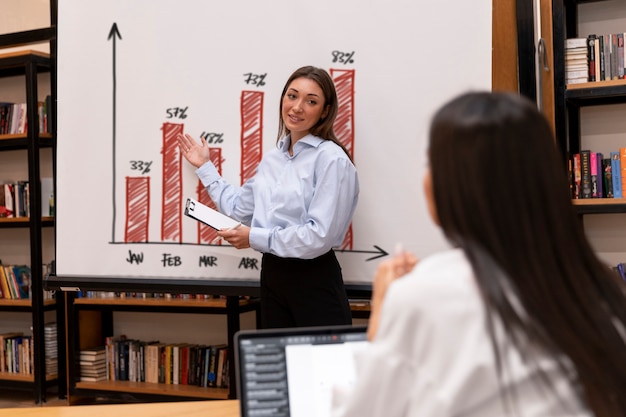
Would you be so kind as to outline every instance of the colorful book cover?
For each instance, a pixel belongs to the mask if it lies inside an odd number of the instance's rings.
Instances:
[[[18,298],[23,299],[29,299],[31,291],[31,271],[29,267],[25,265],[17,265],[13,267],[13,273],[15,278],[16,286],[16,291]]]
[[[620,152],[610,152],[611,160],[612,174],[613,192],[614,198],[622,198],[622,190],[621,169]]]
[[[589,156],[590,160],[590,167],[591,189],[591,198],[598,198],[598,179],[597,158],[597,154],[594,152],[590,152]]]
[[[580,156],[579,152],[573,155],[574,189],[574,198],[577,199],[581,198],[581,173]]]
[[[613,183],[612,174],[611,159],[609,158],[602,159],[603,171],[603,182],[604,198],[614,198],[613,189]]]
[[[604,198],[605,194],[604,179],[604,174],[602,161],[603,159],[603,154],[601,152],[596,153],[597,179],[597,198]]]
[[[581,176],[581,189],[580,198],[586,199],[588,198],[592,198],[591,170],[591,152],[588,150],[580,150]]]

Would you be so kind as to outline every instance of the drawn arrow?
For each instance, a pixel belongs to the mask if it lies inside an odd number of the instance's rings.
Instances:
[[[113,39],[112,46],[112,101],[113,105],[112,112],[112,160],[113,164],[112,193],[113,210],[112,217],[112,242],[115,242],[116,207],[116,130],[116,46],[117,38],[122,39],[116,23],[113,23],[110,31],[107,40]]]
[[[378,255],[372,257],[365,260],[366,262],[369,261],[377,259],[388,255],[389,253],[384,250],[378,246],[377,245],[373,245],[376,250],[376,251],[354,250],[344,249],[346,250],[335,249],[335,252],[354,253],[359,253],[376,254]]]

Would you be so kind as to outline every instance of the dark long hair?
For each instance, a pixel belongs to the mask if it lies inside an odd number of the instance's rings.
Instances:
[[[581,399],[599,416],[626,416],[626,291],[622,280],[597,258],[585,236],[581,221],[572,208],[564,162],[557,151],[549,124],[531,101],[512,93],[469,92],[453,99],[436,113],[431,124],[429,154],[434,195],[439,222],[448,239],[465,250],[472,265],[490,316],[499,318],[513,343],[523,350],[530,347],[519,347],[519,334],[534,348],[550,353],[565,371],[573,365],[572,383],[582,389]],[[485,263],[481,252],[487,253],[503,273]]]
[[[297,78],[306,78],[314,81],[321,87],[324,97],[324,108],[328,110],[326,116],[321,118],[311,129],[310,133],[323,139],[332,141],[342,148],[352,161],[352,157],[344,145],[342,145],[336,136],[333,126],[338,112],[338,100],[334,83],[328,72],[323,69],[312,66],[303,66],[292,73],[292,74],[286,82],[280,97],[279,108],[279,124],[277,142],[283,137],[291,132],[285,125],[282,116],[283,99],[290,84]]]

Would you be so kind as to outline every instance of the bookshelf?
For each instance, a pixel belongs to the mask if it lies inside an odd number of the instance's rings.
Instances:
[[[240,328],[240,315],[249,312],[257,312],[259,306],[258,299],[253,297],[245,298],[234,296],[207,299],[155,298],[122,298],[118,296],[109,298],[97,298],[77,297],[75,292],[65,292],[67,311],[67,326],[68,386],[68,399],[70,404],[78,399],[100,395],[105,392],[110,396],[124,398],[130,395],[146,401],[161,400],[165,398],[194,399],[227,399],[236,397],[235,374],[233,351],[229,348],[228,353],[230,364],[230,388],[215,388],[178,384],[161,384],[121,380],[115,381],[108,380],[95,382],[80,382],[79,350],[105,345],[105,337],[114,336],[114,312],[164,313],[181,315],[180,320],[185,320],[184,314],[225,315],[227,322],[227,344],[231,347],[234,335]],[[159,328],[158,324],[153,324],[155,336],[158,340]],[[257,322],[260,317],[256,314]],[[129,333],[128,338],[134,337]]]
[[[553,2],[553,19],[555,76],[555,112],[556,124],[555,128],[557,143],[564,156],[577,153],[582,149],[590,147],[587,143],[583,144],[583,133],[585,120],[584,113],[584,108],[618,105],[626,105],[626,79],[617,79],[577,84],[565,85],[565,51],[564,42],[566,38],[585,37],[590,33],[579,33],[579,22],[581,18],[581,8],[590,6],[597,7],[619,7],[626,12],[626,7],[613,0],[559,0]],[[574,208],[579,215],[596,214],[607,214],[626,213],[626,199],[593,198],[573,200]],[[626,24],[617,30],[600,24],[596,29],[598,34],[609,33],[620,31],[626,32]],[[610,145],[604,143],[591,146],[594,147],[610,149]],[[626,147],[626,138],[621,141]]]
[[[43,284],[43,229],[54,227],[54,217],[42,217],[41,202],[41,149],[51,148],[54,156],[55,142],[55,134],[40,132],[37,113],[38,95],[38,75],[49,74],[53,77],[53,66],[48,54],[30,50],[0,54],[0,78],[14,77],[17,83],[23,83],[26,106],[27,130],[25,134],[0,134],[0,153],[13,152],[8,157],[13,159],[13,155],[20,155],[26,163],[28,172],[30,216],[19,218],[0,218],[0,229],[26,229],[28,233],[29,265],[31,269],[31,289],[32,295],[30,299],[0,299],[0,321],[3,314],[16,313],[30,315],[30,325],[32,329],[33,353],[32,374],[0,372],[0,386],[33,388],[35,403],[45,402],[47,389],[55,384],[61,385],[58,370],[54,373],[46,372],[45,337],[45,328],[46,318],[56,310],[58,321],[59,313],[56,301],[52,299],[45,299]],[[0,253],[0,257],[5,265],[14,264],[11,254]],[[12,173],[0,171],[3,177]],[[3,233],[5,239],[9,233]],[[54,161],[49,162],[54,166]]]

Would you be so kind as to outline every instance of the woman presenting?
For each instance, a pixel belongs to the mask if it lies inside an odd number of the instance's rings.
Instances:
[[[350,324],[352,320],[340,266],[332,249],[341,244],[348,229],[357,204],[359,189],[357,172],[348,153],[335,136],[333,126],[338,110],[338,100],[332,79],[325,70],[310,66],[297,69],[289,78],[281,94],[277,147],[264,155],[255,175],[240,187],[229,184],[219,175],[214,165],[210,162],[208,145],[187,135],[178,136],[180,150],[187,161],[197,168],[196,174],[221,212],[243,223],[242,227],[219,231],[218,235],[238,249],[251,248],[263,253],[260,282],[261,321],[264,328]]]

